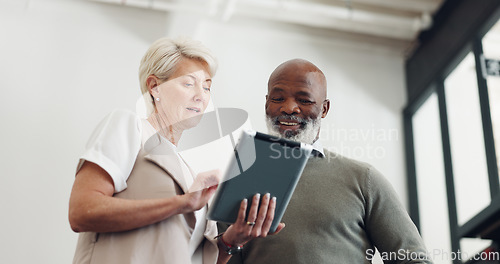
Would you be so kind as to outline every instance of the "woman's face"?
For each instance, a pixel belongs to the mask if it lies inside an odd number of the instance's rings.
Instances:
[[[207,64],[198,60],[183,58],[179,63],[173,75],[166,81],[152,89],[153,97],[161,99],[158,101],[155,100],[156,107],[161,118],[165,120],[170,125],[178,126],[179,128],[186,129],[197,125],[208,104],[210,98],[211,78],[209,73]]]

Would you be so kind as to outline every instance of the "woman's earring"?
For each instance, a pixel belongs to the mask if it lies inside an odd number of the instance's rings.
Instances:
[[[158,97],[154,99],[157,101],[160,101],[160,98]]]

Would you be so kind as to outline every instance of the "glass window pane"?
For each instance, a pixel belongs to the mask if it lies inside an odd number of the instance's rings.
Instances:
[[[495,146],[497,159],[497,166],[500,170],[500,76],[487,76],[487,83],[489,96],[491,116],[492,120],[493,130],[495,142]],[[483,53],[486,58],[500,60],[500,20],[493,27],[485,36],[482,41],[483,47]]]
[[[458,224],[462,225],[486,207],[490,202],[490,193],[483,134],[476,74],[475,63],[473,54],[469,53],[450,75],[445,79],[445,92],[447,108],[451,150],[457,207]]]
[[[492,240],[485,240],[478,238],[462,238],[460,241],[461,252],[462,252],[461,256],[461,260],[464,262],[470,259],[480,252],[481,252],[492,244]]]
[[[449,221],[443,160],[442,144],[438,103],[436,94],[432,94],[413,116],[413,126],[415,154],[419,209],[420,215],[420,230],[428,251],[433,252],[439,251],[446,252],[451,252]],[[433,262],[437,264],[452,263],[448,258],[441,258],[437,255]]]
[[[483,132],[476,73],[474,57],[470,52],[445,81],[445,92],[447,108],[451,150],[457,207],[458,224],[462,225],[485,208],[491,202]],[[490,245],[492,241],[465,238],[460,241],[461,250],[464,258],[475,254]]]

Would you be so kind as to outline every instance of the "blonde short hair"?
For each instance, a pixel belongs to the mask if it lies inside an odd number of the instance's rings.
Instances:
[[[154,75],[164,82],[169,79],[175,71],[178,64],[182,58],[185,58],[199,60],[205,62],[208,66],[211,77],[215,75],[217,68],[217,60],[210,50],[200,42],[189,38],[182,38],[172,39],[164,37],[157,40],[152,44],[145,54],[140,63],[139,72],[139,76],[140,86],[147,108],[154,107],[154,102],[151,95],[150,97],[146,81],[150,75]]]

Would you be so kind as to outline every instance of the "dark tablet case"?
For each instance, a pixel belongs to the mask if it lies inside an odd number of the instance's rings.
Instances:
[[[207,215],[208,219],[231,224],[236,221],[241,201],[245,198],[249,200],[248,209],[251,205],[252,197],[257,193],[264,194],[269,193],[277,199],[274,219],[269,232],[274,232],[278,226],[284,213],[312,150],[312,146],[298,143],[258,132],[246,132],[242,135],[238,144],[235,148],[235,158],[231,161],[224,181],[220,184],[212,202]]]

